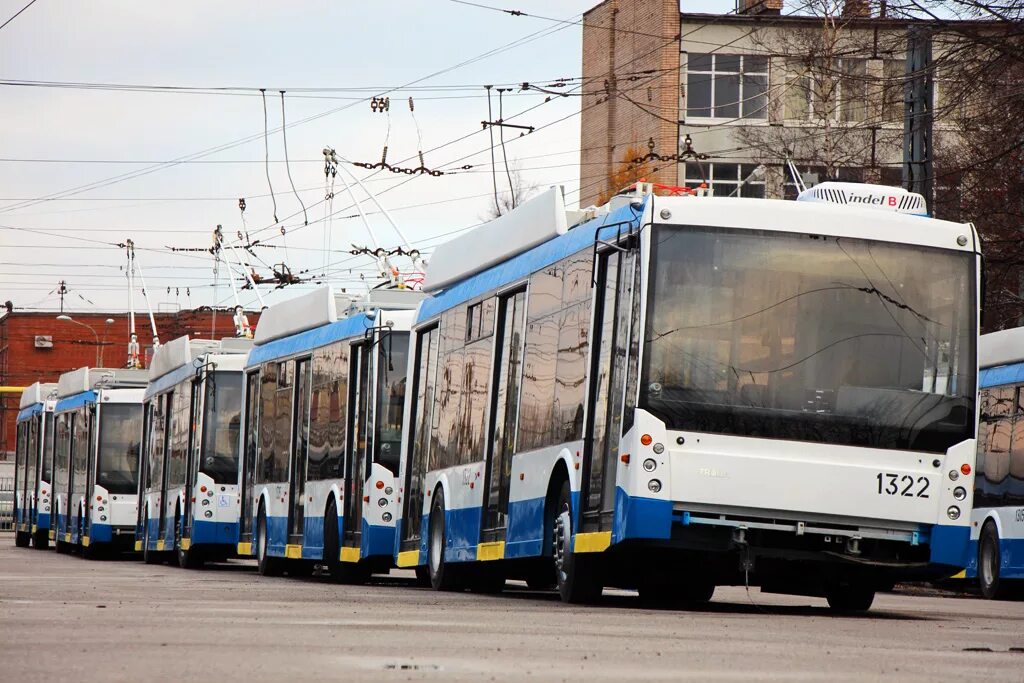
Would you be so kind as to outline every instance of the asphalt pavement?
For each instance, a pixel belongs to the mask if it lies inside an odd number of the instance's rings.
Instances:
[[[785,681],[1024,681],[1024,602],[993,602],[925,589],[880,594],[869,614],[853,617],[832,615],[821,599],[761,594],[757,589],[719,588],[711,605],[700,611],[645,610],[630,592],[609,591],[598,607],[563,606],[553,593],[535,592],[513,583],[503,595],[438,593],[414,586],[409,572],[381,578],[366,586],[335,585],[322,579],[259,578],[252,562],[229,562],[196,572],[127,559],[97,561],[14,547],[11,535],[0,533],[0,682],[102,681],[276,681],[622,681],[627,680],[728,681],[774,680]]]

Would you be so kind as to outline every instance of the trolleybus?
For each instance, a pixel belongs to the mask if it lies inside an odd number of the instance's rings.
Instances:
[[[966,564],[976,439],[976,356],[980,245],[973,226],[926,218],[922,197],[893,188],[827,183],[803,192],[799,202],[643,194],[617,198],[593,218],[567,213],[558,187],[435,250],[423,286],[432,295],[419,307],[413,329],[406,429],[400,471],[400,525],[396,565],[426,569],[435,588],[501,588],[510,575],[555,582],[564,601],[596,600],[605,586],[633,587],[651,602],[689,604],[710,601],[717,584],[759,585],[763,591],[823,596],[835,610],[867,610],[877,589],[900,579],[949,576]]]
[[[57,551],[63,553],[80,548],[86,556],[94,556],[97,550],[111,548],[131,549],[137,513],[138,462],[142,432],[142,401],[147,371],[132,369],[83,368],[60,375],[54,414],[55,425],[54,466],[55,543]]]
[[[966,578],[977,579],[983,596],[990,599],[1018,595],[1024,590],[1024,327],[982,335],[979,340],[979,396],[981,417],[979,428],[977,469],[974,479],[974,507],[971,517],[971,548]]]
[[[56,384],[45,384],[36,382],[22,393],[19,412],[17,417],[14,515],[15,533],[15,542],[18,547],[27,547],[31,543],[36,549],[46,549],[49,543],[50,523],[53,440],[53,413]]]
[[[423,296],[411,290],[377,289],[360,302],[327,286],[263,311],[246,365],[242,481],[242,528],[238,554],[257,557],[260,574],[306,573],[319,563],[334,577],[348,581],[362,581],[371,573],[388,571],[392,565],[397,498],[396,485],[406,383],[408,335],[415,305]]]
[[[144,395],[144,437],[139,482],[139,516],[135,534],[135,547],[149,564],[163,560],[169,552],[182,568],[199,568],[207,560],[222,560],[235,555],[238,539],[238,463],[244,362],[252,343],[249,339],[198,340],[183,336],[159,347],[149,367],[149,382]]]

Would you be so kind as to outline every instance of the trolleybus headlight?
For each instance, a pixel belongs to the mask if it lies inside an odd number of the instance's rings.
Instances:
[[[381,507],[386,507],[388,503],[387,499],[385,498],[380,498],[378,501],[378,506]]]
[[[960,478],[960,473],[956,470],[951,470],[948,474],[950,480],[952,481],[956,481]]]
[[[656,493],[660,492],[662,487],[661,481],[657,479],[653,479],[648,482],[648,487],[651,492]]]
[[[960,516],[961,512],[958,506],[950,506],[947,510],[947,516],[952,520],[957,520]]]
[[[392,495],[394,491],[393,492],[393,488],[389,486],[384,489],[384,493],[387,495]]]
[[[657,465],[656,460],[648,458],[643,461],[643,469],[648,472],[651,472],[655,470]]]
[[[382,522],[383,520],[386,524],[387,523],[392,521],[392,517],[391,513],[387,512],[384,512],[382,516]]]
[[[953,495],[955,499],[959,501],[963,501],[966,497],[967,493],[965,487],[956,487],[953,491]]]
[[[209,499],[203,499],[201,502],[203,506],[209,506],[210,502]]]
[[[206,510],[203,515],[207,518],[212,518],[213,516],[213,511],[211,510]]]
[[[101,515],[100,517],[100,521],[106,521],[107,519],[108,518],[104,515]]]
[[[103,512],[105,508],[103,506],[99,506],[97,509],[98,511]]]
[[[657,454],[662,454],[664,451],[664,445],[659,442],[654,444],[653,449],[654,453]]]

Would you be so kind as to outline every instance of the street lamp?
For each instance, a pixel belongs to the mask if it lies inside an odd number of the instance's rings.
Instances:
[[[101,354],[101,349],[99,337],[95,329],[88,325],[79,321],[75,320],[70,316],[65,314],[61,314],[56,317],[56,320],[70,322],[79,325],[88,329],[93,333],[96,341],[96,367],[102,367]]]

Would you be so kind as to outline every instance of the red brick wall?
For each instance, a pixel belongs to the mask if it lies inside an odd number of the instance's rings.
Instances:
[[[56,382],[62,373],[84,366],[97,367],[97,350],[102,350],[103,367],[126,367],[129,333],[129,319],[127,313],[71,313],[73,319],[91,326],[99,335],[99,345],[90,330],[70,322],[56,320],[57,312],[29,313],[15,311],[0,319],[0,386],[27,386],[35,382]],[[156,326],[161,341],[165,342],[187,334],[195,338],[211,338],[212,312],[208,308],[156,314]],[[0,394],[0,459],[15,448],[15,424],[21,394]],[[146,350],[153,345],[148,315],[136,315],[136,327],[143,361],[147,361]],[[217,310],[215,338],[234,337],[233,312]],[[35,348],[35,338],[38,334],[52,337],[53,347],[48,349]],[[259,312],[249,312],[248,317],[251,327],[256,328]],[[109,317],[115,321],[109,325],[104,322]]]
[[[672,154],[678,151],[679,59],[680,0],[607,0],[584,14],[582,61],[583,89],[581,123],[581,206],[593,205],[601,193],[607,191],[607,177],[612,170],[620,168],[623,155],[632,145],[647,153],[647,140],[653,136],[658,154]],[[674,185],[677,176],[674,162],[665,163],[646,179]],[[654,75],[640,75],[639,80],[630,80],[633,73],[654,70]],[[605,82],[613,83],[612,89],[619,94],[610,97]]]

